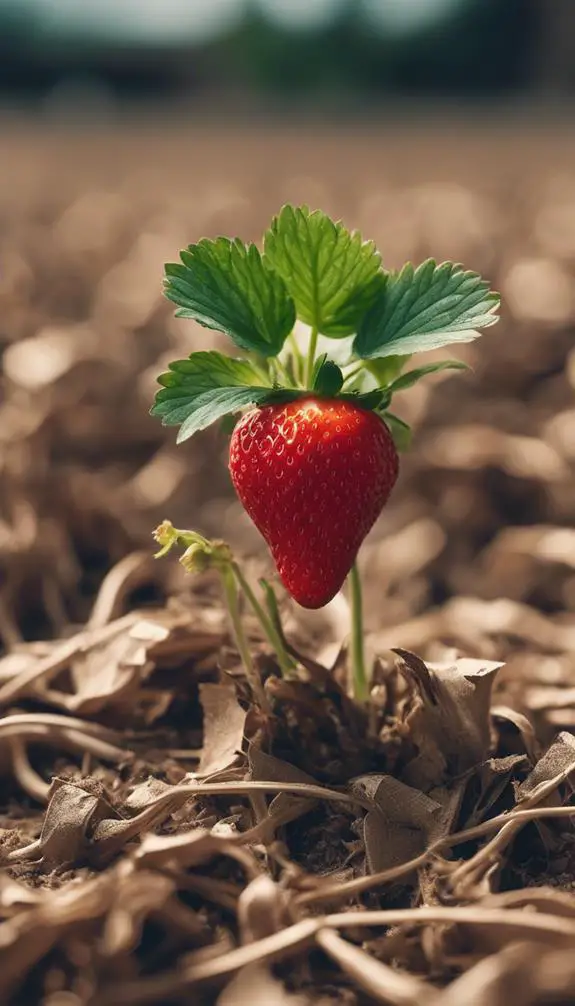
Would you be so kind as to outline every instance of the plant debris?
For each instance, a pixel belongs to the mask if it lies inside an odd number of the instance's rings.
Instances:
[[[166,515],[230,540],[250,581],[270,572],[256,538],[228,491],[222,441],[212,433],[180,452],[146,412],[162,361],[206,346],[207,333],[191,322],[174,325],[158,288],[162,262],[193,233],[257,230],[269,207],[306,181],[285,174],[284,149],[265,142],[281,183],[260,191],[261,174],[241,173],[233,190],[201,175],[192,201],[189,175],[159,190],[134,169],[106,193],[86,179],[83,195],[56,186],[52,195],[3,201],[1,290],[3,362],[0,414],[0,781],[0,1000],[8,1006],[111,1006],[197,1002],[203,1006],[367,1006],[371,1004],[534,1006],[575,1000],[575,802],[574,406],[575,363],[570,302],[555,296],[558,282],[571,279],[572,261],[546,223],[554,206],[551,176],[533,182],[533,199],[509,201],[504,186],[375,183],[358,159],[354,177],[357,204],[337,207],[385,245],[390,261],[444,254],[493,274],[509,307],[504,333],[460,352],[476,373],[463,386],[443,372],[401,399],[415,438],[396,495],[365,546],[366,645],[374,666],[370,703],[360,708],[349,698],[346,675],[349,611],[343,594],[314,616],[281,602],[286,645],[299,671],[283,679],[251,612],[241,616],[269,708],[263,713],[250,702],[246,678],[211,571],[187,581],[177,563],[153,563],[150,532]],[[328,185],[350,191],[344,168],[334,164]]]

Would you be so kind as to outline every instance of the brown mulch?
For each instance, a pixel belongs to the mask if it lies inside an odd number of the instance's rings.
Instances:
[[[7,126],[0,178],[12,179],[0,194],[0,396],[0,1001],[8,1006],[110,1006],[196,1002],[221,1006],[365,1006],[372,1003],[437,1006],[568,1003],[575,999],[575,859],[572,788],[575,771],[575,349],[575,180],[569,143],[560,132],[476,129],[454,135],[387,127],[376,133],[196,129],[193,137],[171,127],[84,131]],[[358,709],[347,693],[348,602],[341,594],[322,613],[304,613],[282,599],[283,628],[300,660],[299,677],[284,681],[249,615],[245,622],[272,712],[266,716],[253,707],[212,575],[188,581],[175,561],[153,562],[151,532],[163,517],[230,540],[251,580],[270,568],[260,542],[229,491],[223,434],[207,432],[182,448],[147,413],[156,375],[169,357],[186,355],[212,336],[191,323],[174,321],[160,294],[162,263],[203,232],[257,236],[270,213],[286,198],[322,205],[378,241],[386,262],[449,256],[487,274],[504,297],[503,323],[458,354],[474,367],[471,376],[440,376],[406,394],[397,409],[416,431],[395,495],[363,550],[368,652],[374,667],[370,708]]]

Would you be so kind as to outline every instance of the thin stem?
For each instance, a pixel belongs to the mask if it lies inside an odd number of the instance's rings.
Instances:
[[[254,369],[258,374],[264,383],[266,386],[270,378],[270,360],[269,360],[257,353],[252,353],[250,356],[250,361]]]
[[[313,325],[311,332],[307,360],[305,376],[305,385],[308,389],[311,385],[312,377],[318,338],[318,329],[316,325]]]
[[[272,586],[262,577],[259,582],[264,593],[265,601],[265,611],[270,623],[273,632],[277,635],[285,657],[286,663],[286,667],[290,674],[297,670],[297,662],[288,651],[281,621],[281,617],[276,596]]]
[[[294,333],[292,329],[290,333],[289,338],[294,365],[294,371],[298,382],[301,382],[303,377],[303,358]]]
[[[351,653],[354,697],[359,702],[367,701],[369,693],[365,664],[363,629],[362,596],[361,584],[357,564],[353,564],[349,576],[351,607]]]
[[[291,387],[293,384],[292,378],[290,374],[286,365],[281,361],[279,357],[275,357],[274,361],[278,377],[280,377],[288,387]]]
[[[276,654],[277,660],[283,675],[288,676],[295,669],[295,665],[286,650],[280,634],[260,603],[237,563],[232,561],[231,568],[240,587],[254,611],[269,642]]]
[[[243,627],[239,607],[239,595],[234,572],[230,566],[221,569],[221,578],[228,610],[238,651],[242,660],[247,677],[253,692],[264,712],[270,712],[268,700],[263,687],[261,679],[255,666],[251,652]]]
[[[361,373],[364,368],[364,363],[362,362],[351,371],[344,377],[344,384],[348,382],[354,378],[360,373]]]

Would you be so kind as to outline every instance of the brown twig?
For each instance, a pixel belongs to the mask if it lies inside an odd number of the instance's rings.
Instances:
[[[152,554],[144,552],[134,552],[121,559],[107,574],[102,582],[91,612],[86,628],[89,632],[101,628],[119,616],[123,600],[130,591],[158,576],[159,568],[154,562]]]
[[[19,737],[12,737],[9,742],[12,762],[12,767],[16,780],[25,792],[34,799],[43,804],[48,802],[50,787],[31,766],[28,757],[25,743]]]
[[[396,969],[378,960],[360,948],[344,939],[331,929],[326,927],[316,934],[316,941],[323,951],[330,956],[347,975],[377,1001],[388,1006],[418,1006],[422,1003],[432,1006],[437,997],[435,991],[429,984]]]

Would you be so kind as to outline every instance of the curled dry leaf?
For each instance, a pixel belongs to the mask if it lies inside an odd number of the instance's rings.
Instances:
[[[496,742],[499,753],[504,754],[525,754],[529,759],[531,763],[535,762],[539,751],[539,747],[534,729],[527,717],[518,711],[505,706],[492,706],[490,712],[492,726],[497,736]]]
[[[517,789],[517,798],[519,802],[536,799],[540,794],[554,791],[563,783],[569,783],[569,790],[573,790],[571,777],[575,774],[575,735],[563,731],[552,744],[537,763],[528,777]]]
[[[416,754],[403,771],[403,778],[407,783],[425,791],[463,773],[484,761],[489,749],[490,742],[488,713],[494,674],[503,666],[500,662],[463,659],[448,665],[427,665],[419,658],[405,650],[396,649],[412,679],[416,683],[421,699],[408,714],[406,723]]]
[[[171,692],[165,691],[166,702],[158,703],[159,696],[146,688],[146,682],[158,667],[166,667],[175,656],[181,661],[184,657],[201,659],[210,651],[217,653],[223,639],[220,635],[210,632],[200,623],[195,626],[193,615],[183,616],[176,612],[159,611],[146,614],[132,613],[105,624],[86,629],[64,642],[51,647],[47,655],[28,651],[22,655],[11,654],[0,660],[0,678],[4,677],[4,684],[0,685],[0,704],[6,705],[22,698],[33,697],[50,706],[83,716],[97,714],[101,709],[115,708],[140,712],[147,722],[151,721],[150,709],[155,707],[155,715],[160,716],[171,699]]]
[[[360,792],[374,800],[376,806],[366,814],[363,823],[363,834],[368,872],[373,873],[392,868],[420,854],[441,832],[442,806],[419,790],[411,787],[392,776],[373,776],[355,778],[351,784],[352,792]]]
[[[450,880],[452,887],[464,896],[469,887],[488,874],[522,827],[521,810],[534,808],[543,802],[557,803],[556,793],[570,778],[575,770],[575,739],[573,735],[564,733],[560,736],[527,777],[516,789],[516,796],[518,808],[517,818],[512,813],[499,832],[469,860],[459,865],[451,875]],[[567,816],[570,821],[571,807],[558,809],[567,811]]]
[[[256,781],[270,780],[280,783],[301,783],[307,785],[316,785],[316,780],[295,766],[263,751],[255,742],[249,744],[248,753],[250,772],[250,778]],[[269,827],[270,836],[275,832],[275,825],[279,822],[286,824],[313,810],[315,802],[288,792],[279,792],[270,802],[266,809],[262,808],[263,816],[260,825],[264,836],[266,832],[266,820]]]
[[[98,823],[107,818],[116,816],[111,807],[100,797],[88,792],[80,787],[60,780],[54,780],[51,787],[52,793],[47,809],[39,839],[23,849],[13,851],[7,855],[8,862],[17,862],[30,859],[39,861],[44,868],[73,864],[84,861],[88,854],[92,835]]]
[[[246,712],[238,703],[235,688],[231,685],[205,683],[200,685],[199,693],[203,712],[203,745],[201,758],[197,772],[197,776],[208,776],[226,769],[238,758],[243,742]]]
[[[252,878],[259,875],[255,863],[248,853],[239,847],[239,844],[231,839],[216,835],[202,828],[176,835],[165,836],[147,835],[134,853],[134,862],[138,868],[162,868],[169,863],[177,863],[180,867],[187,868],[203,864],[214,856],[228,856],[240,862],[246,869],[248,876]]]

